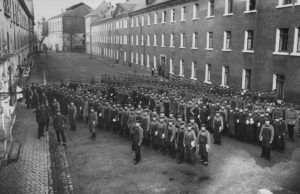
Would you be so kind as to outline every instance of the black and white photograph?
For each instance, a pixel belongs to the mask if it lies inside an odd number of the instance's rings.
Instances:
[[[0,0],[0,194],[300,194],[300,0]]]

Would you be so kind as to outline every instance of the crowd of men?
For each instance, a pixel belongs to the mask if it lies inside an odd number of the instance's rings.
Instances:
[[[76,120],[82,120],[88,124],[92,140],[96,141],[96,128],[105,129],[132,140],[132,149],[136,155],[133,163],[137,164],[141,159],[140,148],[142,144],[169,155],[180,163],[184,161],[194,165],[196,160],[196,153],[198,153],[203,164],[208,165],[208,154],[211,146],[210,142],[213,138],[214,144],[221,145],[221,138],[225,135],[238,140],[260,145],[262,149],[262,156],[269,160],[271,149],[283,152],[285,148],[285,133],[290,141],[294,140],[294,130],[298,131],[299,116],[293,106],[286,107],[282,101],[276,99],[274,93],[247,92],[231,88],[225,88],[208,85],[177,80],[164,80],[156,77],[123,75],[117,76],[104,75],[99,83],[94,80],[90,82],[76,82],[55,84],[44,86],[33,85],[24,89],[27,107],[35,109],[39,126],[38,134],[39,138],[44,135],[44,129],[48,130],[50,120],[53,120],[53,126],[57,134],[57,139],[65,144],[65,137],[64,133],[67,119],[71,130],[76,130]]]

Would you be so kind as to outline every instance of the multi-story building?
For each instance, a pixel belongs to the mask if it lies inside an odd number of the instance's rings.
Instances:
[[[53,17],[48,20],[48,36],[45,40],[45,42],[50,49],[58,51],[85,51],[85,16],[90,12],[91,8],[87,5],[83,3],[79,3],[70,7],[66,9],[66,11],[58,15]]]
[[[28,63],[30,59],[30,55],[33,51],[34,45],[33,41],[34,35],[34,16],[32,0],[0,0],[0,73],[0,115],[0,159],[7,156],[7,149],[9,146],[12,139],[12,129],[14,125],[15,118],[16,96],[13,92],[15,91],[19,83],[21,73]]]
[[[233,87],[256,91],[267,91],[276,90],[279,98],[292,102],[300,103],[300,75],[300,67],[296,64],[300,64],[300,0],[276,0],[272,1],[242,0],[238,1],[228,0],[171,0],[130,0],[125,3],[119,4],[110,16],[91,23],[91,45],[94,45],[91,53],[117,59],[122,58],[121,62],[157,68],[161,74],[169,76],[178,76],[209,84],[215,84],[226,87]]]

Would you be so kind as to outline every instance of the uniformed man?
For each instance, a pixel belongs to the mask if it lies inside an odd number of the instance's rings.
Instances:
[[[68,107],[68,117],[70,126],[70,130],[76,130],[76,120],[77,110],[76,105],[75,107],[73,100]]]
[[[198,144],[199,150],[200,160],[204,165],[208,165],[208,154],[210,147],[210,134],[207,129],[206,131],[206,126],[205,124],[201,124],[201,127],[198,136]]]
[[[187,129],[184,134],[184,140],[185,152],[186,156],[185,158],[187,163],[194,165],[195,163],[195,156],[196,146],[197,138],[194,130],[192,130],[192,127],[190,122],[187,126]]]
[[[53,129],[55,130],[57,138],[57,140],[59,144],[61,143],[61,139],[62,139],[63,145],[66,146],[66,144],[65,131],[64,131],[66,127],[67,120],[61,113],[59,109],[56,114],[53,118]]]
[[[260,134],[259,138],[262,143],[262,150],[261,157],[265,157],[268,160],[272,159],[270,157],[271,147],[274,137],[274,129],[272,125],[270,123],[270,119],[268,116],[265,121],[265,124],[263,124]]]
[[[164,154],[166,153],[167,149],[167,124],[163,115],[160,116],[160,121],[158,125],[158,131],[159,143],[160,151]]]
[[[221,143],[221,133],[224,128],[224,124],[223,117],[221,116],[219,111],[217,111],[215,117],[213,119],[213,130],[214,140],[214,144],[216,144],[220,145]]]
[[[289,138],[290,141],[294,141],[294,133],[297,117],[297,113],[294,108],[292,104],[291,107],[286,110],[286,122],[288,130]]]
[[[132,151],[136,152],[135,153],[135,158],[133,159],[134,163],[134,164],[138,164],[140,162],[141,158],[141,154],[140,149],[142,144],[143,138],[143,130],[140,125],[141,123],[141,118],[142,117],[138,116],[136,118],[136,123],[134,127],[133,128],[133,132],[132,147]]]
[[[89,115],[88,122],[89,130],[91,134],[91,138],[94,142],[96,139],[96,133],[95,129],[98,121],[98,117],[96,112],[95,112],[93,107],[91,107]]]
[[[176,143],[178,150],[179,154],[178,161],[179,164],[183,162],[185,157],[185,147],[184,143],[186,142],[184,142],[186,127],[185,128],[185,123],[186,122],[182,121],[181,115],[177,116],[179,117],[178,120],[180,124],[180,126],[178,130],[177,136]]]
[[[150,126],[150,130],[152,143],[153,149],[157,150],[159,148],[159,144],[158,129],[159,122],[157,120],[157,115],[153,115],[152,120]]]
[[[175,141],[177,132],[176,128],[174,124],[174,120],[173,119],[169,119],[168,124],[168,131],[167,135],[168,147],[169,153],[172,158],[175,158],[176,157],[175,146]]]

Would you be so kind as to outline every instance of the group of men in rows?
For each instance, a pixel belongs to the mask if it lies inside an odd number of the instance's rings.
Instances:
[[[249,95],[242,93],[237,97],[237,91],[231,91],[227,93],[220,89],[203,86],[196,88],[181,82],[174,83],[170,81],[163,81],[148,77],[138,77],[122,76],[116,77],[104,76],[101,83],[88,83],[76,82],[54,86],[38,87],[28,92],[40,97],[41,101],[40,106],[49,105],[48,98],[51,103],[49,110],[57,113],[61,110],[63,114],[68,115],[68,119],[71,130],[76,130],[76,119],[88,122],[92,140],[96,140],[96,126],[118,133],[132,140],[132,149],[136,152],[135,163],[140,162],[140,146],[144,144],[164,153],[169,153],[174,159],[178,154],[178,162],[186,161],[195,165],[195,153],[199,152],[203,164],[208,165],[208,154],[210,147],[210,133],[213,134],[214,143],[220,145],[222,135],[228,134],[229,136],[237,139],[262,145],[262,155],[269,160],[271,147],[283,152],[285,145],[285,130],[287,126],[289,133],[289,138],[292,142],[294,137],[293,133],[298,116],[293,107],[286,109],[274,101],[267,99],[261,100],[261,95],[255,96],[255,100],[249,101]],[[55,108],[58,104],[62,105],[59,111]],[[39,115],[40,107],[38,107],[37,115]]]

